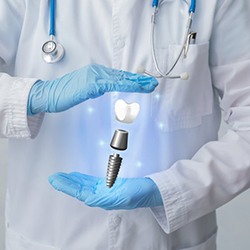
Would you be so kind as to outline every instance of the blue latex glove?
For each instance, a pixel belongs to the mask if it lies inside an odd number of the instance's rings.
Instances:
[[[153,91],[158,84],[155,78],[114,69],[104,67],[103,65],[92,64],[72,72],[52,81],[39,81],[34,84],[30,91],[27,109],[28,115],[33,115],[42,112],[59,112],[64,111],[90,98],[95,98],[102,95],[106,92],[116,91],[123,92],[133,92],[148,93]]]
[[[117,178],[115,183],[112,188],[106,187],[106,182],[105,178],[100,178],[82,174],[80,173],[72,173],[68,174],[64,173],[57,173],[49,177],[49,182],[56,190],[61,191],[83,202],[87,205],[93,207],[99,207],[107,210],[130,209],[145,207],[150,207],[161,206],[163,205],[161,196],[158,188],[154,182],[149,178]]]

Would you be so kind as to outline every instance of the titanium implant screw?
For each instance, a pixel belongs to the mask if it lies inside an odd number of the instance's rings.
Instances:
[[[122,159],[119,155],[120,154],[114,154],[109,156],[108,166],[107,168],[106,183],[107,187],[111,188],[113,185],[117,177],[121,165]]]

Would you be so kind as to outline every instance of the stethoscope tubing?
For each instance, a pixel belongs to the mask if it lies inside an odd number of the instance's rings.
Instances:
[[[196,0],[191,0],[190,6],[189,9],[189,13],[195,13],[196,7]],[[153,7],[158,7],[159,5],[159,0],[153,0],[152,3],[152,7],[155,8]],[[161,1],[160,2],[161,4]]]
[[[53,36],[54,38],[55,34],[55,11],[56,5],[55,7],[56,3],[55,0],[50,0],[50,25],[49,36]]]
[[[49,7],[50,11],[49,16],[50,16],[49,25],[49,40],[44,43],[42,47],[42,55],[43,59],[45,62],[50,64],[58,62],[64,57],[64,48],[61,44],[56,41],[55,34],[55,20],[56,4],[56,0],[50,0]]]
[[[156,57],[155,46],[155,38],[154,40],[155,34],[155,20],[152,20],[151,25],[151,50],[152,56],[156,71],[160,74],[158,75],[154,75],[154,76],[158,78],[161,77],[168,77],[169,75],[173,70],[177,64],[184,50],[187,38],[190,28],[190,21],[188,20],[183,40],[180,50],[177,57],[172,65],[166,73],[163,73],[160,68]],[[173,78],[181,78],[178,76],[173,76]],[[145,73],[149,73],[150,72],[145,71]],[[152,75],[154,74],[150,74]]]
[[[165,78],[176,79],[180,78],[185,80],[189,77],[187,72],[184,72],[179,75],[170,75],[174,68],[175,68],[181,57],[181,56],[185,50],[185,49],[192,23],[192,19],[196,6],[196,0],[191,0],[190,6],[188,12],[189,14],[184,35],[183,40],[181,44],[181,47],[175,60],[171,67],[164,73],[160,68],[159,65],[156,55],[155,46],[155,25],[159,2],[158,0],[153,0],[152,5],[154,9],[154,11],[151,18],[151,34],[150,38],[151,46],[151,53],[155,69],[156,70],[158,74],[153,73],[146,70],[144,70],[144,73],[151,76],[158,78]]]
[[[196,0],[191,0],[189,11],[189,13],[195,13],[196,7]]]
[[[180,50],[176,59],[172,65],[167,72],[163,73],[159,66],[155,50],[155,20],[159,5],[163,1],[155,0],[152,1],[152,6],[154,9],[151,19],[151,39],[150,37],[151,45],[151,52],[155,68],[158,74],[154,74],[144,69],[144,73],[158,78],[162,77],[175,79],[176,78],[182,78],[181,75],[177,76],[170,76],[170,74],[173,70],[179,61],[182,54],[185,49],[185,45],[189,34],[192,22],[192,16],[195,11],[196,7],[196,0],[191,0],[189,8],[189,15],[184,36],[185,34]],[[43,52],[43,57],[46,63],[51,63],[58,62],[62,58],[64,54],[64,50],[63,46],[55,41],[55,20],[56,4],[56,0],[50,0],[49,6],[50,10],[50,23],[49,34],[50,40],[47,42],[45,44],[51,41],[55,44],[58,49],[54,52],[50,54]],[[189,75],[185,71],[184,74]],[[187,78],[186,76],[182,79]]]

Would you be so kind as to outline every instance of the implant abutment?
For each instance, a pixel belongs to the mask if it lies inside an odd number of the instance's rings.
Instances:
[[[116,130],[115,131],[113,137],[110,144],[111,147],[117,150],[121,150],[122,151],[127,149],[128,141],[128,132],[126,130],[118,129]]]

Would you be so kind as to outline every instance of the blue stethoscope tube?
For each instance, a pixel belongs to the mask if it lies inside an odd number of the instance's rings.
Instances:
[[[160,78],[163,77],[167,78],[176,79],[174,78],[188,79],[188,73],[185,72],[179,75],[175,76],[170,76],[170,74],[173,70],[178,62],[183,52],[185,57],[186,55],[189,45],[190,37],[192,36],[196,36],[196,32],[190,32],[191,27],[192,23],[192,16],[195,11],[196,7],[196,0],[191,0],[189,8],[189,15],[187,23],[187,26],[185,34],[185,39],[182,47],[174,63],[170,69],[165,73],[160,70],[157,59],[155,54],[154,35],[155,18],[158,10],[159,5],[161,2],[161,0],[152,0],[152,7],[154,8],[154,12],[152,16],[151,27],[151,50],[154,63],[158,76],[146,70],[142,67],[144,69],[137,70],[143,73],[145,73],[152,76]],[[56,0],[50,0],[49,9],[50,7],[50,24],[49,33],[50,39],[42,45],[43,58],[46,63],[54,63],[59,61],[63,58],[64,54],[64,48],[60,43],[56,42],[55,35],[56,31],[55,30],[55,20],[56,4]]]
[[[196,5],[196,0],[191,0],[190,6],[189,9],[189,13],[195,13]],[[152,7],[154,7],[158,8],[159,2],[159,0],[153,0],[152,3]]]
[[[195,13],[196,7],[196,0],[191,0],[190,8],[189,9],[189,13]]]
[[[159,1],[157,0],[153,0],[152,3],[152,7],[158,7]]]
[[[55,0],[50,0],[50,26],[49,35],[51,36],[55,36],[55,3],[56,5]]]
[[[49,36],[49,40],[44,43],[42,47],[42,54],[43,60],[47,63],[54,63],[58,62],[63,58],[64,54],[64,49],[62,45],[56,41],[55,36],[55,20],[56,4],[56,0],[50,0],[49,8],[50,10],[50,19]]]

